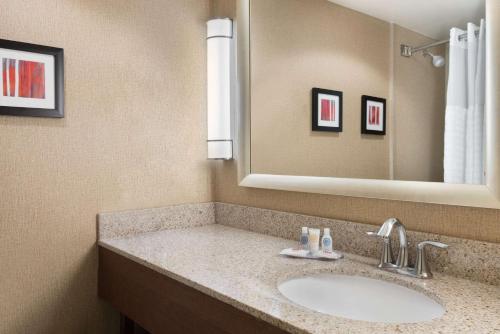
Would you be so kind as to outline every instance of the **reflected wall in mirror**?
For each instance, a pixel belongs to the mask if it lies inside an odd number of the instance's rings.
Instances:
[[[485,146],[484,105],[485,88],[484,0],[439,1],[401,1],[307,0],[252,0],[250,21],[251,65],[251,173],[373,179],[485,184]],[[318,132],[311,129],[311,94],[314,87],[343,92],[343,132]],[[362,95],[386,99],[386,135],[362,134]]]

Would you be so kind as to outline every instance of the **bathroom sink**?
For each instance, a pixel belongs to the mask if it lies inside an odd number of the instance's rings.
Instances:
[[[375,279],[357,276],[330,274],[318,274],[299,278],[290,279],[278,285],[279,291],[292,302],[312,310],[323,313],[350,319],[384,323],[414,323],[432,320],[441,317],[446,310],[436,301],[421,293],[397,284]]]

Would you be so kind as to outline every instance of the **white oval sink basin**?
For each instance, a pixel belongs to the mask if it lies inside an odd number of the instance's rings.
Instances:
[[[392,283],[380,280],[357,276],[326,274],[320,274],[299,278],[291,279],[279,284],[278,289],[286,297],[294,303],[318,312],[350,319],[386,323],[414,323],[433,320],[440,317],[444,314],[445,310],[440,304],[420,292]]]

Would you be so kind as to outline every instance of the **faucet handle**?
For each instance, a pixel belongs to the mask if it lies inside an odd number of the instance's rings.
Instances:
[[[440,248],[445,249],[449,247],[448,245],[440,242],[434,241],[423,241],[418,244],[417,247],[419,251],[423,250],[426,245],[429,245]]]
[[[450,247],[448,245],[440,242],[432,241],[422,241],[417,246],[417,254],[414,272],[417,277],[424,278],[432,278],[432,273],[427,263],[425,252],[425,246],[429,245],[443,249]]]

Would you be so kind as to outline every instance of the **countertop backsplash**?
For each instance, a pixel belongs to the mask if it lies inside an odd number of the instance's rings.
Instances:
[[[98,215],[98,240],[105,239],[121,238],[137,234],[175,228],[186,228],[206,225],[214,223],[292,240],[298,239],[301,227],[330,228],[334,249],[344,252],[378,259],[381,252],[381,241],[365,235],[367,231],[376,231],[378,226],[265,209],[217,202],[212,203],[185,204],[151,209],[104,213]],[[428,261],[434,271],[495,285],[500,285],[500,244],[451,237],[407,230],[407,235],[409,242],[409,262],[414,263],[416,251],[416,244],[425,240],[439,241],[448,244],[450,248],[443,250],[427,249]],[[394,239],[393,244],[395,257],[397,255],[398,241]]]

